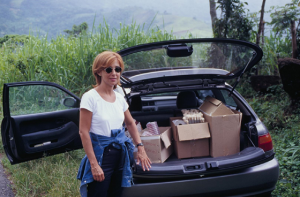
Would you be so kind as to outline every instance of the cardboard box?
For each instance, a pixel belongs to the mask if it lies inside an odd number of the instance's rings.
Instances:
[[[210,134],[209,130],[208,123],[200,123],[184,125],[177,125],[176,127],[172,121],[178,119],[182,119],[182,117],[171,117],[170,120],[170,124],[172,128],[173,137],[174,141],[174,149],[178,159],[184,158],[199,157],[205,156],[209,156],[209,142]]]
[[[146,136],[141,136],[141,140],[144,145],[145,150],[152,163],[162,163],[173,153],[172,138],[171,127],[159,127],[159,131],[160,135]],[[146,128],[144,131],[147,130]]]
[[[210,155],[213,157],[226,156],[234,154],[240,152],[240,133],[241,125],[242,113],[231,109],[226,106],[220,101],[214,98],[210,97],[206,97],[205,101],[203,103],[199,108],[203,114],[205,119],[209,124],[210,131],[211,135],[210,142]]]

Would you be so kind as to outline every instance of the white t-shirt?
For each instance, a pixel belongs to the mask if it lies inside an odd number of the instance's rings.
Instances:
[[[105,101],[95,89],[92,89],[87,92],[83,94],[80,105],[80,108],[84,108],[93,113],[92,118],[91,124],[90,131],[96,134],[111,137],[111,129],[120,129],[124,121],[124,112],[128,109],[128,105],[123,96],[117,92],[114,91],[115,95],[116,95],[116,99],[113,103]]]

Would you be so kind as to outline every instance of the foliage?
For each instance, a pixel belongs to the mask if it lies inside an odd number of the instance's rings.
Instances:
[[[280,171],[279,181],[278,181],[275,189],[272,194],[275,196],[294,197],[298,197],[300,193],[300,146],[299,141],[300,143],[300,137],[299,133],[300,127],[299,121],[300,117],[298,113],[298,115],[292,115],[286,118],[286,128],[275,128],[270,131],[272,136],[274,147],[276,153],[276,157],[279,161]]]
[[[297,32],[297,38],[296,43],[297,41],[297,47],[298,55],[297,59],[300,59],[300,30],[298,27]]]
[[[300,8],[298,7],[299,1],[297,0],[292,0],[292,3],[286,4],[285,6],[281,6],[273,7],[275,9],[273,13],[270,15],[272,19],[272,20],[269,25],[273,25],[273,30],[276,32],[280,32],[285,30],[289,28],[291,24],[291,21],[297,21],[300,15]]]
[[[35,197],[46,196],[50,197],[62,196],[60,197],[80,196],[79,191],[80,182],[76,178],[79,165],[81,160],[85,154],[82,148],[81,150],[78,150],[40,159],[19,164],[13,165],[10,164],[7,158],[3,159],[2,162],[3,166],[10,172],[8,173],[12,175],[14,184],[14,188],[16,192],[16,196],[31,197]]]
[[[251,32],[253,27],[253,22],[249,19],[245,13],[245,9],[244,4],[247,4],[247,2],[240,2],[240,0],[218,0],[217,2],[218,4],[217,9],[221,9],[221,16],[218,20],[217,18],[216,21],[214,29],[214,37],[223,38],[234,38],[236,39],[249,41],[251,36]]]
[[[292,45],[291,40],[289,36],[283,36],[283,32],[278,33],[277,37],[275,32],[271,31],[269,37],[265,37],[264,40],[264,44],[261,46],[263,50],[264,54],[261,61],[259,63],[256,67],[258,70],[257,74],[262,75],[279,75],[279,71],[278,69],[277,62],[278,58],[290,57],[290,55],[292,51]]]
[[[82,33],[86,33],[88,28],[88,24],[85,22],[83,22],[83,23],[77,26],[75,25],[73,25],[72,30],[64,30],[64,32],[70,36],[74,36],[75,37]]]
[[[299,54],[297,52],[297,28],[299,27],[300,21],[300,20],[298,21],[300,14],[300,1],[298,0],[292,0],[292,3],[279,7],[278,5],[277,7],[273,13],[271,13],[272,22],[271,20],[270,24],[273,25],[273,31],[280,32],[284,31],[290,27],[291,38],[292,42],[292,58],[297,58]],[[298,26],[295,24],[298,23]]]
[[[249,103],[254,109],[254,110],[259,116],[264,124],[269,128],[267,129],[281,128],[285,127],[287,122],[286,118],[290,116],[285,112],[288,111],[290,102],[289,98],[287,94],[283,89],[282,83],[281,85],[275,85],[268,88],[268,92],[270,92],[270,93],[262,95],[263,94],[257,94],[257,97],[253,97],[250,101]]]
[[[1,38],[0,36],[0,49],[4,43],[5,43],[13,48],[17,45],[23,45],[26,40],[29,39],[29,36],[25,35],[5,35],[5,36]]]
[[[270,132],[273,140],[273,144],[277,160],[279,161],[280,173],[279,180],[274,191],[272,192],[272,196],[279,196],[288,197],[292,196],[297,197],[300,193],[300,136],[299,132],[300,128],[300,115],[299,110],[291,113],[288,110],[290,102],[288,95],[283,90],[281,85],[269,87],[269,94],[261,95],[263,94],[258,94],[250,99],[248,99],[249,103],[261,119],[266,125]]]

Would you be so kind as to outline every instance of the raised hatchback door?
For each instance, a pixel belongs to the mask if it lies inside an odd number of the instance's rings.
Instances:
[[[75,95],[64,88],[54,83],[46,82],[22,82],[18,83],[12,83],[4,84],[3,93],[3,117],[1,128],[2,140],[5,152],[11,164],[14,164],[43,157],[46,155],[52,155],[80,148],[82,148],[79,132],[79,107],[80,99]]]
[[[156,42],[133,46],[122,50],[118,52],[123,58],[125,65],[125,70],[122,74],[121,78],[121,82],[124,88],[130,88],[137,89],[146,88],[147,90],[156,89],[160,86],[168,86],[179,87],[183,81],[186,84],[198,84],[203,85],[220,83],[224,84],[224,80],[229,80],[235,78],[240,78],[243,73],[250,70],[254,66],[261,60],[263,53],[259,46],[249,42],[239,40],[220,38],[204,38],[200,39],[185,39]],[[178,80],[180,83],[178,86]]]

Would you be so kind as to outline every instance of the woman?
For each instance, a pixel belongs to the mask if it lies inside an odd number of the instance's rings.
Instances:
[[[128,109],[128,105],[122,95],[114,91],[120,83],[120,77],[121,73],[124,69],[124,64],[120,55],[114,52],[106,51],[97,55],[94,61],[92,70],[96,81],[94,88],[84,94],[81,101],[80,108],[80,115],[79,132],[86,155],[82,161],[78,173],[77,178],[81,180],[80,192],[82,196],[121,196],[122,187],[131,187],[132,175],[130,169],[130,162],[129,157],[132,153],[134,146],[130,140],[126,137],[122,126],[124,121],[138,149],[137,159],[144,171],[149,170],[151,162],[145,152],[143,144],[141,142],[136,125]]]

